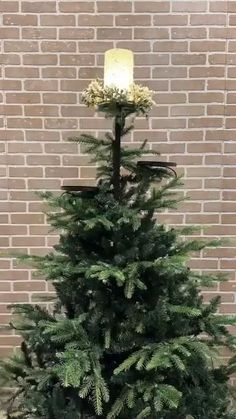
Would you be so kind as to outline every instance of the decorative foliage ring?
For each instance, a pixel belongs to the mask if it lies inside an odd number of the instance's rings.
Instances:
[[[153,92],[146,87],[136,84],[132,84],[128,90],[121,90],[116,87],[103,86],[102,80],[93,80],[84,91],[82,95],[82,99],[84,104],[89,107],[105,113],[108,116],[115,116],[120,109],[126,115],[134,113],[138,115],[147,115],[154,103],[152,96]]]

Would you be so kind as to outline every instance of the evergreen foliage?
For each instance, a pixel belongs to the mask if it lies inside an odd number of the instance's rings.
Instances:
[[[230,374],[236,370],[236,360],[234,356],[227,364],[220,365],[217,352],[225,346],[233,351],[235,347],[235,339],[228,331],[227,326],[236,323],[235,317],[219,315],[220,298],[215,298],[205,305],[200,291],[202,286],[211,286],[223,278],[190,271],[186,263],[191,252],[203,249],[209,243],[183,238],[191,229],[174,229],[159,223],[158,213],[168,208],[174,208],[178,202],[174,189],[180,186],[180,179],[172,177],[167,168],[137,165],[137,159],[150,152],[145,150],[145,142],[140,149],[121,148],[121,165],[123,172],[120,182],[120,195],[118,201],[114,196],[112,186],[112,147],[113,137],[110,133],[100,140],[86,134],[73,140],[82,143],[98,166],[98,186],[96,192],[64,193],[57,197],[47,192],[41,195],[53,208],[48,218],[51,226],[60,232],[60,241],[46,257],[24,256],[55,287],[56,301],[52,311],[36,305],[19,305],[13,307],[17,319],[10,326],[23,336],[21,351],[2,363],[1,376],[3,385],[12,387],[11,397],[7,404],[8,419],[92,419],[96,418],[109,419],[236,419],[236,412],[230,407],[231,391],[228,381]],[[122,137],[132,129],[122,124]]]

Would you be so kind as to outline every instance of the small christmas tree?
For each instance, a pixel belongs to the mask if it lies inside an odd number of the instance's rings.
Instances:
[[[230,408],[231,392],[228,382],[230,375],[235,369],[235,357],[222,366],[219,362],[217,353],[223,346],[235,350],[235,340],[227,330],[227,325],[236,323],[235,317],[216,314],[221,300],[217,297],[205,305],[200,292],[201,286],[210,286],[221,278],[191,271],[186,264],[190,252],[203,249],[207,243],[182,238],[190,232],[189,228],[175,229],[159,223],[157,213],[167,208],[174,208],[178,200],[173,192],[180,182],[166,166],[155,161],[139,160],[145,154],[149,154],[144,145],[139,149],[121,147],[121,140],[133,127],[126,124],[128,116],[147,113],[153,104],[147,88],[134,85],[126,91],[104,86],[99,82],[92,82],[82,97],[86,105],[95,107],[114,119],[114,131],[99,139],[86,135],[74,140],[84,144],[98,166],[98,179],[96,187],[84,188],[67,191],[56,197],[49,193],[42,194],[54,209],[49,216],[50,225],[59,231],[60,239],[53,252],[44,257],[27,257],[56,289],[56,301],[52,311],[36,305],[17,305],[13,311],[22,318],[10,326],[23,336],[21,351],[3,363],[1,374],[3,384],[13,388],[7,404],[7,418],[50,419],[136,419],[236,419],[236,412]]]

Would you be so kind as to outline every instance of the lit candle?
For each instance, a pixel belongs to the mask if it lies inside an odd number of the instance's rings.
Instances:
[[[132,51],[125,49],[113,49],[106,51],[105,55],[104,74],[104,86],[111,87],[115,87],[121,90],[126,90],[132,85],[133,81],[133,70],[134,64],[133,55]]]

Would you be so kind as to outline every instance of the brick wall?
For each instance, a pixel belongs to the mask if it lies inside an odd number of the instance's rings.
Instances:
[[[192,267],[209,271],[222,270],[228,272],[231,281],[210,293],[221,291],[224,303],[221,310],[228,313],[236,313],[235,288],[236,251],[235,247],[236,225],[235,200],[236,118],[236,1],[130,1],[38,1],[2,0],[0,4],[1,19],[0,36],[1,40],[0,123],[1,128],[0,157],[0,250],[10,249],[16,252],[44,254],[56,240],[56,236],[49,234],[39,199],[35,196],[34,191],[43,189],[58,190],[63,182],[69,183],[80,177],[86,184],[93,181],[94,170],[89,164],[88,157],[80,153],[76,145],[64,142],[67,137],[83,131],[101,133],[111,124],[100,117],[96,117],[81,104],[81,92],[91,79],[103,75],[103,51],[116,46],[133,49],[135,56],[135,80],[154,89],[157,105],[151,113],[149,120],[137,119],[135,136],[126,140],[138,143],[149,137],[149,146],[162,152],[162,158],[176,161],[185,176],[185,192],[191,199],[180,206],[178,211],[160,217],[175,225],[183,223],[211,226],[204,233],[209,237],[228,236],[233,240],[221,249],[205,251],[200,259],[196,257],[191,260]],[[50,291],[41,278],[32,278],[32,271],[26,266],[17,266],[15,261],[6,257],[0,260],[0,324],[9,322],[8,303],[38,301],[41,294]],[[6,354],[19,340],[16,336],[1,334],[0,339],[0,355]]]

